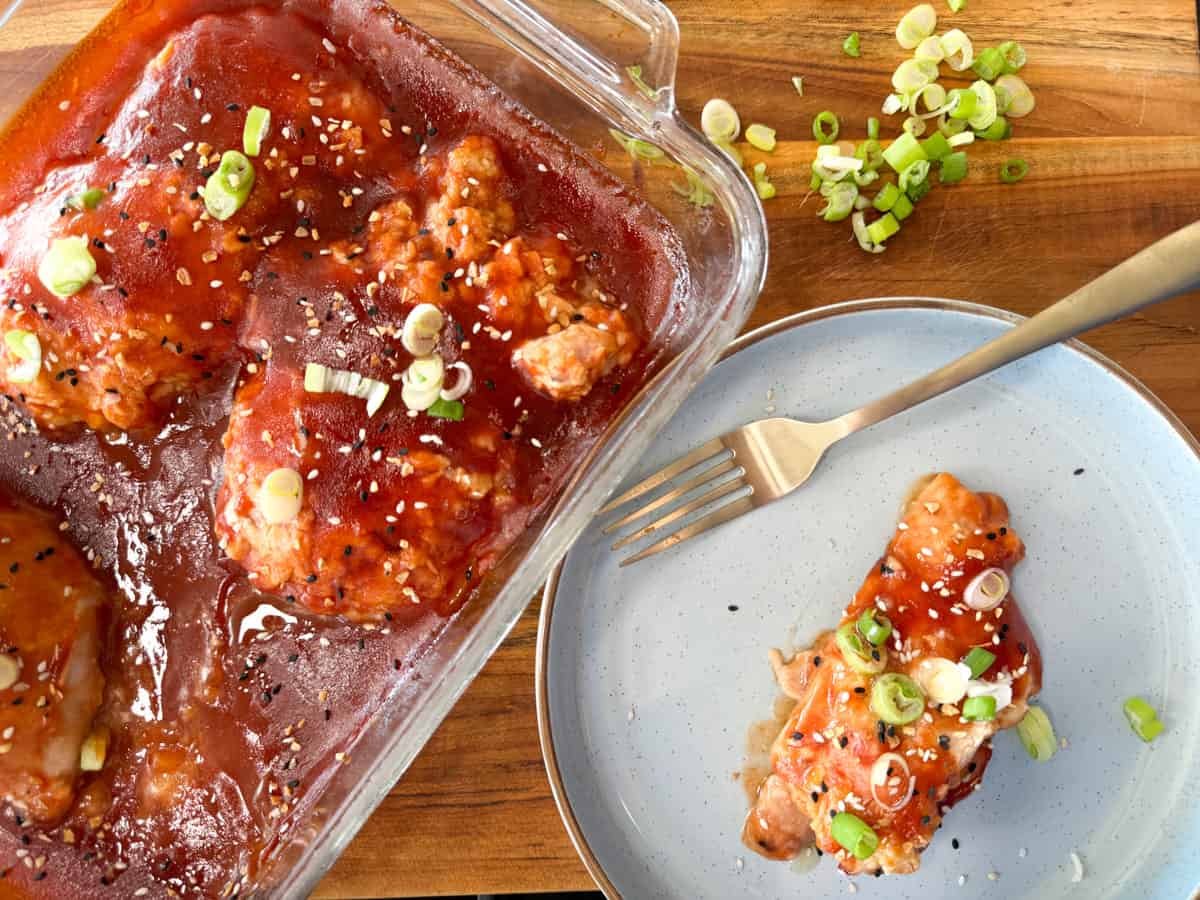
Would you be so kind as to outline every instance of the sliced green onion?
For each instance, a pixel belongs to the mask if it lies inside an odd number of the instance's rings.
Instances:
[[[1019,182],[1027,175],[1029,167],[1023,159],[1017,158],[1007,160],[1001,164],[1000,171],[1000,180],[1005,183],[1011,184]]]
[[[285,467],[273,470],[262,481],[256,500],[256,506],[265,521],[272,525],[286,524],[296,519],[302,509],[304,484],[302,476],[294,469]]]
[[[776,147],[776,131],[764,125],[756,123],[750,125],[746,130],[745,135],[746,141],[757,149],[766,152],[772,152]]]
[[[966,8],[967,0],[948,0],[948,5],[953,13],[957,13]]]
[[[968,145],[975,141],[975,133],[968,131],[963,131],[956,134],[951,134],[948,139],[948,142],[952,148],[956,148]]]
[[[912,9],[902,17],[896,28],[896,38],[901,47],[908,50],[916,48],[921,41],[933,34],[937,23],[937,14],[933,6],[929,4],[921,4]]]
[[[986,81],[981,79],[974,82],[971,86],[971,91],[975,94],[978,101],[974,113],[967,120],[972,129],[978,131],[987,129],[995,121],[997,114],[997,107],[995,89]]]
[[[64,298],[72,296],[89,283],[96,273],[96,264],[88,249],[87,239],[83,237],[67,237],[52,241],[50,248],[39,264],[38,273],[39,279],[46,288],[57,297]]]
[[[881,112],[885,115],[892,115],[902,110],[907,109],[908,105],[907,100],[894,93],[886,97],[881,107]]]
[[[261,153],[262,142],[269,130],[271,122],[271,115],[270,110],[259,106],[252,106],[248,111],[243,130],[243,150],[248,157],[256,157]]]
[[[944,113],[938,117],[938,130],[949,138],[953,138],[963,133],[971,134],[972,141],[974,137],[972,132],[967,131],[968,126],[965,120],[949,118]]]
[[[1008,120],[1003,115],[998,115],[991,125],[987,128],[976,132],[977,136],[981,139],[985,140],[996,141],[1008,139],[1011,135],[1012,128]]]
[[[1003,90],[1008,99],[1004,113],[1011,118],[1019,118],[1027,115],[1034,109],[1035,103],[1033,95],[1026,83],[1019,76],[1012,74],[1004,74],[996,81],[994,86],[998,97]]]
[[[937,79],[938,75],[937,63],[924,59],[909,59],[902,62],[893,73],[892,83],[897,92],[903,95],[915,93]]]
[[[864,169],[865,170],[852,172],[853,179],[856,185],[861,188],[871,185],[879,178],[879,174],[878,170],[874,170]],[[860,195],[859,199],[856,202],[856,208],[866,208],[858,201],[865,201],[864,197]],[[866,205],[870,205],[868,200]]]
[[[826,110],[821,112],[813,119],[812,132],[816,141],[820,144],[825,145],[833,143],[837,139],[840,128],[838,118],[833,112]]]
[[[701,115],[701,128],[706,137],[713,141],[722,142],[729,142],[735,139],[740,131],[740,119],[734,107],[727,101],[721,98],[712,98],[705,103]]]
[[[915,209],[912,201],[907,194],[901,193],[894,202],[890,212],[898,221],[902,221],[909,217]]]
[[[642,67],[638,65],[626,67],[626,71],[631,80],[639,91],[650,100],[656,100],[658,91],[647,84],[642,77]]]
[[[928,657],[920,663],[916,670],[917,680],[931,702],[938,705],[958,703],[967,692],[969,676],[966,667],[942,657]]]
[[[866,860],[877,850],[879,839],[875,831],[861,819],[852,813],[840,812],[833,817],[830,827],[830,834],[833,840],[859,860]]]
[[[852,226],[852,230],[860,248],[869,253],[884,253],[885,247],[881,245],[877,245],[871,242],[865,220],[864,212],[857,211],[851,216]]]
[[[890,182],[886,184],[876,193],[873,204],[875,208],[881,212],[886,212],[890,211],[897,200],[901,196],[901,192],[895,184]]]
[[[949,91],[947,103],[950,117],[955,120],[967,120],[974,115],[979,105],[979,96],[969,88],[959,88]]]
[[[914,203],[921,201],[929,192],[932,187],[931,180],[927,178],[923,180],[910,183],[905,192],[908,198]]]
[[[17,358],[17,363],[9,366],[6,373],[8,381],[12,383],[30,383],[36,379],[41,370],[42,362],[42,354],[39,340],[33,332],[20,329],[13,329],[5,332],[4,341],[9,354]]]
[[[1021,44],[1013,40],[1009,40],[1001,43],[997,49],[1003,60],[1003,73],[1008,74],[1014,74],[1024,67],[1027,60],[1027,55]]]
[[[996,714],[996,699],[991,696],[975,696],[967,699],[962,705],[962,718],[968,721],[990,721],[994,719]]]
[[[99,188],[90,188],[77,195],[69,195],[65,200],[65,205],[69,208],[79,211],[95,209],[104,199],[105,193],[103,189]]]
[[[810,178],[810,191],[814,191],[820,189],[823,184],[823,178],[816,170],[816,166],[814,163],[814,170]]]
[[[940,37],[945,61],[953,71],[965,71],[971,67],[974,57],[973,45],[970,39],[961,29],[955,28],[947,32]]]
[[[372,416],[380,409],[390,390],[390,384],[366,377],[357,372],[336,369],[319,364],[306,363],[304,377],[304,390],[310,393],[339,393],[365,400],[368,417]],[[404,376],[406,394],[410,386],[408,381],[413,370],[420,364],[426,367],[435,363],[441,367],[441,357],[434,356],[415,360]],[[440,373],[436,388],[441,389]],[[435,388],[432,397],[437,397]]]
[[[875,245],[883,245],[886,240],[900,231],[899,221],[889,212],[879,219],[867,226],[868,239]]]
[[[895,672],[882,675],[875,680],[871,694],[871,709],[887,724],[901,725],[909,724],[921,716],[925,708],[925,695],[919,685],[907,676]]]
[[[914,58],[928,60],[938,64],[944,60],[945,55],[940,38],[936,36],[931,36],[924,39],[917,47],[914,54]]]
[[[1040,707],[1030,706],[1016,729],[1018,737],[1030,757],[1036,761],[1046,761],[1053,757],[1057,749],[1057,742],[1052,725],[1047,715]]]
[[[850,57],[857,58],[861,56],[860,45],[860,37],[859,33],[855,31],[850,33],[845,39],[842,44],[842,49],[845,54]]]
[[[672,189],[680,196],[693,205],[699,208],[706,208],[712,205],[715,200],[715,196],[695,171],[685,168],[686,184],[682,185],[672,181]]]
[[[836,631],[836,643],[846,663],[855,671],[865,674],[875,674],[881,672],[887,667],[887,648],[877,648],[867,643],[859,633],[854,623],[845,623]]]
[[[913,187],[927,180],[931,164],[928,159],[917,159],[912,162],[900,173],[898,181],[901,190],[907,192]]]
[[[951,145],[944,135],[939,132],[936,132],[921,142],[921,146],[925,153],[927,158],[931,160],[941,160],[951,152]]]
[[[996,655],[981,647],[973,647],[961,661],[970,669],[970,679],[979,679],[996,661]]]
[[[450,401],[440,398],[425,410],[431,416],[456,421],[460,421],[464,415],[464,405],[459,401]]]
[[[237,151],[230,150],[223,153],[217,170],[210,176],[205,185],[204,198],[206,209],[211,216],[219,221],[225,221],[234,215],[246,202],[254,185],[255,177],[254,167],[245,155]]]
[[[1143,741],[1148,743],[1154,740],[1164,730],[1164,726],[1157,716],[1157,712],[1144,700],[1138,697],[1130,697],[1123,705],[1123,710],[1131,728]]]
[[[920,116],[911,116],[905,119],[902,125],[903,131],[907,134],[918,138],[925,133],[927,127],[925,122]]]
[[[898,173],[902,171],[915,160],[926,159],[925,153],[917,139],[910,134],[904,133],[899,136],[883,152],[883,156],[886,162]]]
[[[793,76],[791,80],[796,91],[799,96],[804,96],[803,85],[803,76]]]
[[[867,121],[867,135],[869,140],[879,140],[880,124],[878,119],[874,117],[869,117]]]
[[[852,182],[842,182],[835,183],[827,198],[827,204],[817,212],[827,222],[840,221],[848,217],[853,210],[855,201],[858,195],[858,187]]]
[[[996,79],[1005,72],[1005,60],[1003,55],[997,48],[985,48],[976,57],[971,68],[980,78],[990,82]]]
[[[878,646],[884,644],[892,632],[893,628],[891,623],[887,616],[881,615],[877,618],[877,612],[872,606],[863,611],[857,622],[858,632],[871,644]]]
[[[882,148],[877,140],[869,138],[867,140],[859,143],[855,150],[855,158],[863,160],[865,169],[874,171],[881,167],[884,162]]]
[[[637,139],[616,129],[609,128],[609,133],[632,158],[652,164],[664,159],[666,155],[662,149],[649,142]]]
[[[766,164],[759,162],[753,168],[753,178],[757,194],[761,200],[768,200],[776,197],[776,188],[766,176]]]
[[[946,101],[947,93],[944,87],[936,83],[930,83],[917,92],[911,105],[911,111],[915,114],[919,114],[919,106],[923,105],[929,114],[921,118],[928,118],[939,113]]]

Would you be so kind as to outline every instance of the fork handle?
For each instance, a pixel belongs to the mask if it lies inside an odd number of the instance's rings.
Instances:
[[[1159,240],[1071,294],[988,343],[912,383],[834,420],[843,436],[857,432],[1047,346],[1132,313],[1144,307],[1200,287],[1200,222],[1196,222]]]

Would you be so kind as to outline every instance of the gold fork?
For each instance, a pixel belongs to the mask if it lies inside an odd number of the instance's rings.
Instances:
[[[620,562],[623,567],[670,548],[795,491],[809,479],[825,452],[837,441],[1038,350],[1131,313],[1153,303],[1200,287],[1200,225],[1199,221],[1167,236],[1008,332],[934,372],[886,396],[830,421],[811,423],[776,417],[755,421],[711,440],[656,472],[607,504],[598,514],[606,515],[688,474],[689,478],[603,528],[606,535],[657,513],[658,517],[614,542],[613,551],[655,535],[661,539]],[[711,510],[693,521],[688,518],[710,506]]]

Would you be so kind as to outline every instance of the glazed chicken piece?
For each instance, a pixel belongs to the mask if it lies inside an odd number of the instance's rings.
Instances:
[[[86,766],[96,770],[103,761],[104,731],[93,732],[93,721],[102,699],[104,680],[98,661],[107,606],[106,594],[79,553],[61,535],[49,515],[5,494],[0,499],[0,654],[0,793],[20,817],[46,828],[61,820],[73,801],[81,769],[81,753],[87,741]]]
[[[772,768],[745,823],[745,843],[770,858],[790,858],[812,840],[849,874],[902,874],[917,871],[920,856],[949,807],[978,786],[990,754],[990,741],[996,731],[1019,723],[1041,682],[1041,661],[1034,639],[1008,589],[1008,574],[1024,555],[1024,546],[1009,526],[1007,507],[998,495],[972,493],[948,473],[934,476],[907,504],[893,540],[843,616],[837,634],[829,633],[787,662],[776,651],[771,657],[781,689],[798,702],[771,751]],[[870,854],[854,855],[833,838],[834,815],[851,813],[872,829],[879,843]],[[917,688],[916,701],[893,691],[899,675]],[[864,635],[883,636],[870,622],[892,627],[878,646]],[[977,698],[982,699],[984,719],[975,721]],[[983,671],[966,671],[972,662]]]
[[[446,613],[453,610],[523,526],[522,516],[503,516],[512,507],[516,448],[483,415],[476,415],[468,402],[466,417],[443,426],[427,415],[415,420],[398,410],[381,431],[384,412],[368,423],[362,400],[343,395],[305,392],[302,373],[273,363],[264,376],[251,381],[237,393],[225,438],[225,475],[218,499],[217,534],[226,553],[243,566],[261,589],[280,592],[317,613],[340,615],[353,620],[374,620],[400,609],[428,605]],[[279,522],[263,499],[263,482],[276,469],[291,469],[303,482],[294,514]],[[444,426],[471,435],[451,451],[436,433]]]
[[[148,185],[130,189],[128,181],[105,193],[93,209],[70,209],[63,198],[87,190],[86,175],[68,167],[51,173],[42,192],[29,206],[0,221],[0,297],[0,332],[28,332],[37,338],[42,364],[32,379],[18,374],[22,361],[8,345],[0,353],[0,391],[20,399],[40,426],[52,429],[81,424],[96,430],[128,430],[152,426],[162,419],[177,397],[208,377],[232,354],[236,321],[248,295],[240,273],[252,267],[257,254],[246,235],[255,233],[256,197],[234,225],[204,218],[204,201],[192,197],[198,176],[179,167],[136,173]],[[55,296],[39,279],[39,265],[55,239],[84,239],[97,271],[92,281],[68,297]],[[265,204],[269,186],[260,191]]]

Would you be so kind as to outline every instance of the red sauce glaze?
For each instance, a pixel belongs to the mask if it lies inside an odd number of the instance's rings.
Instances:
[[[873,608],[890,618],[894,630],[888,641],[886,672],[899,672],[920,681],[920,667],[924,660],[938,657],[958,662],[975,646],[994,652],[996,660],[981,678],[992,682],[1011,676],[1013,702],[991,723],[965,723],[957,706],[927,702],[922,717],[908,725],[887,726],[871,708],[871,691],[876,676],[859,673],[846,664],[832,632],[788,664],[786,686],[799,700],[772,750],[772,772],[791,787],[793,800],[812,821],[818,847],[836,856],[847,872],[912,871],[947,809],[975,788],[990,756],[990,739],[996,728],[1014,726],[1041,685],[1041,658],[1033,636],[1012,595],[986,613],[966,607],[962,591],[979,572],[996,566],[1010,572],[1024,555],[1024,546],[1009,525],[1007,508],[997,495],[971,493],[947,473],[934,478],[906,507],[901,525],[887,550],[858,591],[839,624],[854,623],[865,609]],[[864,863],[847,854],[829,835],[830,814],[839,810],[856,813],[880,835],[880,850]],[[796,841],[779,830],[766,808],[750,813],[746,833],[748,844],[766,855],[785,858],[796,853]],[[910,802],[893,811],[883,805],[899,804],[908,789],[907,777],[877,788],[873,797],[870,773],[875,761],[887,751],[902,755],[914,780]]]
[[[3,267],[3,327],[33,329],[56,355],[49,375],[28,388],[6,383],[0,484],[62,515],[69,537],[113,582],[114,637],[100,655],[107,686],[97,722],[113,735],[103,772],[78,778],[78,797],[60,826],[42,832],[8,808],[0,816],[0,894],[37,897],[165,895],[246,896],[265,865],[312,817],[344,751],[393,689],[420,668],[450,617],[474,594],[516,533],[533,527],[617,412],[669,358],[687,279],[677,236],[657,213],[445,50],[377,3],[313,0],[254,5],[228,0],[121,4],[48,81],[4,133],[0,189],[0,263]],[[247,465],[273,463],[260,431],[280,434],[279,449],[305,429],[321,434],[327,461],[341,443],[365,442],[307,491],[314,514],[351,523],[319,536],[322,545],[362,547],[412,528],[449,574],[417,604],[375,589],[352,564],[344,582],[367,586],[341,606],[322,605],[336,584],[292,581],[267,596],[218,547],[215,531],[230,409],[248,410],[257,443],[240,457]],[[491,282],[467,286],[447,248],[483,266],[502,249],[453,232],[442,207],[449,155],[467,139],[491,142],[502,173],[486,200],[464,204],[482,216],[512,211],[497,243],[556,262],[555,289],[586,306],[586,321],[605,321],[619,308],[633,340],[630,351],[577,403],[544,397],[512,364],[513,346],[552,327],[525,314],[501,326],[497,292],[521,290],[519,275],[498,268]],[[368,421],[362,399],[297,391],[305,362],[319,362],[389,381],[409,362],[391,328],[428,288],[438,292],[448,321],[439,348],[448,361],[468,360],[476,376],[462,423],[408,417],[395,385],[383,409]],[[225,224],[201,218],[197,190],[215,152],[240,147],[245,111],[252,103],[272,109],[273,124],[249,203]],[[387,457],[433,449],[457,466],[503,480],[484,503],[467,502],[441,483],[403,489],[408,511],[393,523],[398,478],[386,476]],[[87,234],[101,282],[64,301],[49,294],[34,275],[47,238]],[[380,232],[370,216],[403,199],[429,235]],[[95,185],[107,192],[95,211],[60,214],[63,196]],[[376,290],[378,271],[406,253],[413,266]],[[368,621],[309,615],[304,606]]]

